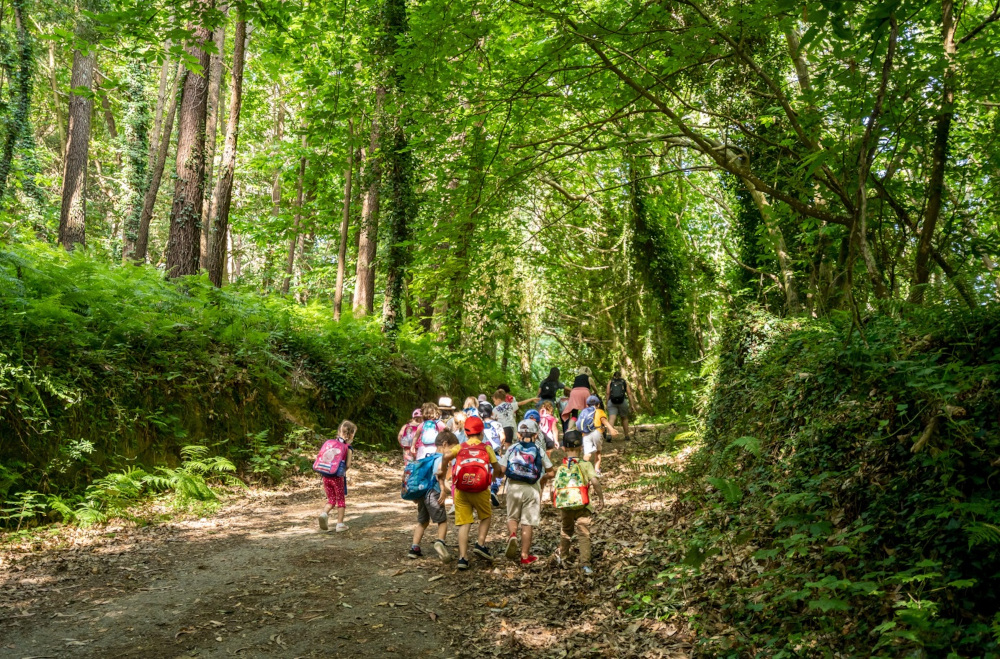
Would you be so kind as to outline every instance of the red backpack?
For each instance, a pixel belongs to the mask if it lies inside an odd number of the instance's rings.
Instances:
[[[457,455],[453,472],[453,481],[456,488],[461,491],[471,493],[482,492],[489,488],[491,481],[489,452],[486,446],[482,444],[476,444],[462,443]]]

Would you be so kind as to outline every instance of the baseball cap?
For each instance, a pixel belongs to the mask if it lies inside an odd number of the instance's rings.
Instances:
[[[445,396],[439,398],[438,405],[439,408],[442,409],[450,410],[454,409],[451,398]]]
[[[534,421],[530,419],[523,419],[518,426],[518,432],[527,435],[536,435],[539,430],[538,424]]]
[[[594,395],[590,395],[586,400],[586,404],[589,406],[593,405],[597,405],[600,401],[599,397],[598,397]]]
[[[478,417],[470,416],[464,421],[464,429],[467,435],[477,435],[482,434],[484,427],[482,420]]]
[[[563,447],[568,448],[578,448],[581,446],[583,434],[577,430],[569,430],[563,435],[562,442]]]
[[[532,419],[537,422],[540,421],[540,415],[538,411],[534,409],[528,411],[525,415],[525,419]]]
[[[412,414],[412,418],[422,418],[422,412],[421,408],[417,408],[413,410]]]

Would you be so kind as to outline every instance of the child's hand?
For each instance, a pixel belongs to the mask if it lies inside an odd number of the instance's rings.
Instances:
[[[439,498],[439,505],[443,506],[445,505],[447,500],[447,496],[445,492],[442,492]]]

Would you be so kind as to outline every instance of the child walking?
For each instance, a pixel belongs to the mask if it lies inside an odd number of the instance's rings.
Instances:
[[[498,463],[506,472],[508,480],[506,499],[509,537],[505,554],[510,561],[519,558],[521,565],[529,565],[537,561],[538,557],[530,553],[534,527],[541,523],[541,489],[545,481],[552,475],[553,466],[545,452],[536,442],[538,427],[534,420],[525,419],[518,426],[518,440],[504,455]],[[521,544],[519,556],[517,531],[519,526],[521,530]]]
[[[604,507],[604,496],[598,475],[591,463],[581,460],[580,455],[582,440],[582,434],[575,429],[564,433],[562,447],[566,455],[554,478],[554,503],[561,516],[560,545],[556,561],[563,566],[568,559],[571,543],[575,535],[578,539],[579,549],[579,564],[586,575],[594,573],[591,566],[591,517],[595,495],[601,507]]]
[[[478,538],[471,551],[488,561],[493,559],[486,545],[492,516],[489,487],[494,472],[503,472],[491,447],[482,443],[483,423],[479,417],[470,417],[465,420],[464,427],[468,440],[464,443],[451,447],[445,454],[438,472],[438,478],[442,489],[439,501],[443,507],[446,498],[445,479],[449,467],[454,461],[453,482],[456,489],[454,496],[455,522],[458,529],[459,550],[458,570],[468,570],[469,538],[474,515],[479,518]]]
[[[604,433],[606,429],[613,437],[619,434],[610,424],[606,413],[599,408],[600,400],[597,396],[591,395],[586,400],[587,407],[580,412],[577,421],[577,429],[583,433],[583,459],[594,465],[597,475],[601,476],[601,461]]]
[[[427,402],[422,405],[421,410],[423,422],[420,432],[416,436],[411,448],[413,459],[420,459],[436,452],[436,438],[440,432],[446,429],[445,424],[440,421],[441,412],[437,404]]]
[[[346,506],[346,473],[351,465],[352,444],[357,428],[353,422],[346,420],[340,424],[336,439],[325,442],[313,467],[315,471],[322,474],[322,485],[327,498],[327,504],[324,510],[319,516],[319,528],[324,531],[328,530],[328,515],[335,507],[337,511],[337,523],[335,529],[339,533],[349,529],[344,522]]]
[[[405,424],[398,433],[397,440],[403,452],[404,461],[407,462],[414,460],[414,454],[412,449],[418,433],[422,430],[423,420],[422,410],[418,408],[413,410],[410,421]]]
[[[447,532],[447,516],[441,494],[447,490],[437,477],[445,453],[458,444],[456,436],[452,432],[445,430],[437,436],[437,453],[427,459],[433,460],[433,465],[430,472],[433,478],[433,485],[422,498],[417,500],[417,523],[414,529],[411,547],[408,553],[408,558],[415,559],[423,556],[420,543],[425,532],[431,522],[437,523],[437,531],[433,546],[435,551],[441,560],[447,562],[451,557],[445,543]]]

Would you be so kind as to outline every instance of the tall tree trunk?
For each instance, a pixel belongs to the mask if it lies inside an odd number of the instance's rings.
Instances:
[[[389,243],[386,267],[386,285],[382,317],[382,329],[387,336],[394,336],[398,331],[403,304],[403,286],[410,252],[406,245],[410,235],[410,228],[415,215],[416,202],[413,195],[412,164],[412,157],[403,128],[401,124],[399,118],[393,129],[393,141],[392,150],[388,157],[387,177],[390,205],[387,219],[389,223]]]
[[[25,0],[14,0],[13,4],[17,42],[17,67],[12,74],[12,93],[15,97],[12,120],[8,125],[0,161],[0,200],[6,195],[8,179],[12,165],[15,146],[18,146],[25,164],[25,191],[38,200],[40,193],[35,184],[34,176],[37,172],[37,164],[34,151],[34,136],[29,117],[32,91],[32,77],[34,58],[31,41],[25,25],[24,4]]]
[[[450,347],[457,348],[462,345],[463,335],[465,291],[468,286],[468,278],[470,270],[469,252],[480,210],[483,176],[485,141],[485,134],[482,121],[474,125],[469,158],[468,189],[460,212],[463,218],[456,239],[456,246],[453,259],[449,268],[448,299],[447,307],[448,317],[446,330],[448,334]]]
[[[149,103],[146,98],[144,88],[144,67],[140,59],[133,59],[129,65],[126,87],[127,100],[124,117],[125,145],[126,156],[122,188],[124,193],[125,213],[123,228],[123,261],[135,260],[135,251],[142,214],[144,197],[148,180],[149,127],[150,123]]]
[[[148,170],[152,170],[155,166],[162,127],[167,106],[167,96],[173,82],[175,68],[172,64],[169,52],[170,44],[169,39],[166,43],[167,53],[161,66],[156,103],[153,118],[152,132],[150,136],[150,148],[148,156]]]
[[[296,194],[296,211],[290,239],[284,279],[282,286],[282,295],[288,295],[294,267],[296,250],[299,240],[303,210],[304,181],[307,162],[307,157],[303,154],[300,158]],[[301,145],[304,152],[307,146],[307,136],[303,134],[301,140]]]
[[[135,246],[131,258],[137,263],[145,263],[148,249],[149,230],[169,150],[177,108],[179,93],[179,87],[184,79],[185,71],[183,63],[177,66],[177,72],[169,93],[169,106],[165,113],[159,139],[159,143],[156,148],[156,155],[145,192]]]
[[[213,210],[214,218],[212,224],[213,237],[208,265],[209,278],[215,286],[221,287],[224,281],[223,272],[226,261],[226,256],[228,225],[239,133],[239,124],[242,100],[243,71],[245,62],[246,22],[241,16],[235,27],[233,60],[231,70],[230,96],[226,134],[219,172],[219,177],[213,197]],[[235,264],[233,270],[234,276],[239,277],[239,264]]]
[[[86,208],[86,177],[91,127],[92,99],[90,95],[78,95],[71,92],[69,104],[68,135],[61,194],[60,222],[57,238],[63,247],[70,251],[76,244],[85,244]],[[74,50],[70,89],[92,89],[97,52]]]
[[[765,196],[748,179],[742,179],[745,186],[761,216],[772,245],[778,263],[782,288],[785,296],[786,310],[788,314],[795,314],[799,308],[799,300],[794,275],[791,256],[788,252],[783,233],[774,218],[771,207]]]
[[[202,211],[204,198],[204,175],[205,125],[208,95],[208,75],[210,56],[203,46],[211,38],[211,34],[202,23],[194,27],[194,42],[188,49],[188,54],[200,64],[202,74],[188,72],[184,80],[179,117],[175,188],[170,220],[170,228],[166,256],[166,271],[170,278],[198,273],[200,263],[200,242]],[[214,5],[214,0],[203,0],[200,4],[200,17],[202,21]]]
[[[61,160],[64,160],[66,155],[67,140],[66,131],[64,127],[63,115],[60,111],[61,103],[58,90],[58,85],[56,73],[56,44],[54,39],[49,42],[48,56],[49,72],[49,80],[52,93],[53,103],[53,113],[56,119],[58,131],[59,147],[59,155]]]
[[[372,119],[370,135],[370,145],[361,178],[365,189],[362,212],[356,271],[356,279],[353,303],[353,309],[356,316],[362,316],[372,313],[374,309],[375,261],[377,247],[382,166],[382,155],[379,148],[380,132],[386,89],[384,85],[376,87],[376,101]]]
[[[225,51],[225,24],[220,24],[214,32],[213,40],[218,53],[212,54],[209,75],[209,91],[207,115],[205,169],[205,186],[206,196],[202,216],[201,252],[200,263],[202,269],[208,269],[208,253],[211,248],[210,243],[213,233],[209,230],[212,213],[214,160],[216,153],[218,127],[221,121],[221,109],[220,102],[223,62]]]
[[[910,303],[919,304],[923,302],[925,288],[930,276],[929,263],[931,257],[933,237],[943,204],[944,190],[944,179],[947,162],[950,131],[954,113],[955,81],[956,74],[955,61],[956,48],[955,35],[956,25],[953,0],[942,0],[942,33],[944,53],[947,62],[943,82],[943,94],[941,111],[936,120],[931,160],[932,164],[928,189],[928,198],[923,223],[920,230],[915,260],[915,264],[909,297]]]
[[[334,320],[340,321],[342,310],[343,290],[346,267],[347,247],[350,219],[353,165],[354,142],[353,131],[353,120],[348,118],[348,149],[347,166],[345,170],[345,182],[341,229],[338,256],[337,276],[334,300]]]

